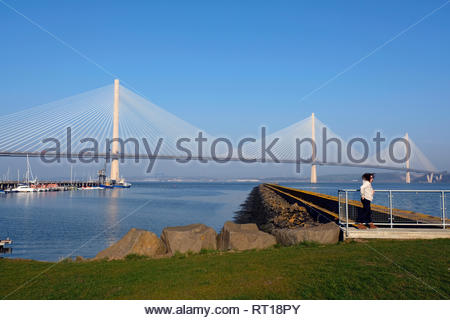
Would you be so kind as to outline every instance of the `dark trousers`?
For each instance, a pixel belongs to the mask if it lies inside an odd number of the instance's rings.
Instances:
[[[372,202],[366,199],[361,199],[361,200],[363,207],[360,211],[359,219],[358,219],[360,223],[371,223],[372,221],[371,203]]]

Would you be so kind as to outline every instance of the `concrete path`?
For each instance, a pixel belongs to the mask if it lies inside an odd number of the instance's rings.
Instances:
[[[382,228],[361,230],[351,227],[348,231],[347,235],[344,229],[344,238],[351,239],[429,239],[446,238],[450,238],[450,229],[439,229],[405,228]]]

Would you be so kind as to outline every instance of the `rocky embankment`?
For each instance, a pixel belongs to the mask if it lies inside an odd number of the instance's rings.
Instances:
[[[214,229],[203,224],[193,224],[185,226],[168,227],[163,230],[160,238],[152,232],[133,228],[121,239],[110,247],[98,253],[94,259],[122,259],[131,254],[143,255],[156,258],[172,256],[177,253],[185,253],[190,252],[197,253],[202,250],[243,251],[241,250],[262,249],[271,247],[277,243],[288,246],[307,241],[322,243],[335,243],[339,241],[340,229],[334,222],[323,224],[316,222],[305,207],[296,203],[291,203],[264,185],[254,188],[235,216],[235,222],[227,221],[218,235]]]
[[[238,223],[256,223],[260,229],[270,233],[275,229],[292,229],[304,227],[318,226],[321,223],[315,222],[306,207],[302,206],[297,203],[290,203],[265,185],[261,184],[253,189],[246,200],[241,206],[241,210],[237,211],[234,220]]]
[[[301,242],[308,241],[322,243],[335,243],[339,241],[340,229],[334,222],[323,224],[314,220],[307,207],[303,206],[296,202],[291,203],[271,189],[262,184],[254,188],[235,216],[234,220],[238,223],[256,223],[260,229],[275,236],[278,243],[288,246],[297,244]]]

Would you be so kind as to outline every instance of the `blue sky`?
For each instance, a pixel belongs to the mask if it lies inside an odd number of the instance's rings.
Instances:
[[[334,131],[345,138],[356,136],[372,137],[378,129],[388,136],[403,135],[406,131],[439,168],[450,169],[450,59],[450,4],[433,14],[320,90],[302,100],[304,96],[441,5],[446,1],[117,1],[24,1],[2,0],[47,29],[127,83],[158,105],[211,134],[238,137],[257,134],[261,124],[275,131],[307,117],[313,112]],[[0,71],[0,115],[51,101],[112,83],[113,78],[60,43],[0,2]]]

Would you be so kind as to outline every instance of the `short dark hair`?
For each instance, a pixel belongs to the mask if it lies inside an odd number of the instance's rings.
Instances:
[[[375,176],[375,174],[373,173],[365,173],[362,175],[362,179],[368,181],[370,181],[370,178]]]

